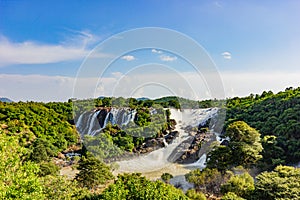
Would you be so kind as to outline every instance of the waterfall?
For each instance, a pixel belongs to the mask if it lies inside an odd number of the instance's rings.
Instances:
[[[82,128],[84,125],[83,126],[84,114],[86,113],[85,111],[82,115],[81,114],[77,120],[75,125],[77,129],[82,130]]]
[[[97,116],[100,111],[99,111],[95,112],[95,113],[91,115],[91,119],[89,124],[88,122],[89,128],[87,134],[90,135],[91,135],[92,132],[94,127],[95,127],[95,123],[97,122]],[[99,126],[97,123],[96,126],[98,125]]]
[[[109,111],[106,115],[103,126],[102,125],[101,129],[105,128],[107,124],[109,121],[113,123],[112,120],[114,118],[110,118],[111,114],[112,115]]]
[[[76,123],[76,127],[79,132],[82,136],[87,134],[92,136],[98,133],[103,129],[105,128],[109,121],[113,125],[117,124],[120,126],[125,126],[129,124],[127,123],[134,121],[137,112],[136,110],[132,110],[128,108],[111,108],[110,110],[104,109],[102,109],[94,111],[85,112],[80,115],[79,115],[78,119]]]
[[[190,167],[194,167],[202,169],[206,167],[206,156],[207,158],[206,154],[204,154],[195,162],[190,164],[186,164],[185,166]]]
[[[191,126],[196,127],[203,125],[210,119],[216,115],[218,110],[217,108],[211,108],[207,109],[187,109],[179,110],[170,108],[171,114],[170,118],[176,120],[175,130],[179,132],[179,136],[169,144],[163,138],[164,148],[159,149],[132,159],[118,162],[120,172],[149,172],[158,171],[169,166],[175,166],[174,161],[178,159],[182,154],[173,154],[182,143],[194,139],[185,131],[185,127]],[[129,122],[134,121],[137,111],[126,108],[111,108],[110,110],[106,109],[101,109],[94,111],[85,112],[80,115],[76,123],[76,126],[81,135],[88,134],[92,136],[97,135],[108,123],[117,124],[121,126],[126,126]],[[196,168],[204,168],[206,159],[206,149],[205,145],[208,146],[209,142],[206,143],[201,150],[200,158],[195,162],[185,166]],[[211,140],[215,140],[216,136],[219,140],[219,136],[216,132],[215,135]],[[149,113],[156,113],[154,109]]]
[[[168,144],[165,139],[164,137],[163,142],[165,148],[166,146],[167,148]]]
[[[213,108],[214,109],[186,109],[182,110],[170,109],[171,113],[170,119],[175,119],[176,123],[175,130],[179,131],[179,135],[173,142],[173,143],[154,151],[149,153],[150,154],[140,156],[136,158],[130,160],[122,161],[117,162],[120,167],[119,170],[121,172],[142,172],[147,173],[164,169],[169,166],[175,164],[169,161],[169,158],[179,145],[184,141],[191,137],[188,133],[185,132],[184,127],[191,125],[192,126],[197,126],[201,123],[205,123],[209,119],[217,113],[217,109]],[[203,154],[198,161],[190,165],[196,167],[205,167],[206,154]],[[176,157],[175,157],[170,160],[176,160]]]

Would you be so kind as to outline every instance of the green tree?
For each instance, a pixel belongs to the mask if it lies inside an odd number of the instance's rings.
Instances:
[[[30,148],[31,148],[30,160],[31,160],[38,163],[44,161],[49,161],[50,157],[55,155],[55,153],[53,150],[54,148],[49,141],[45,139],[37,138],[33,143]]]
[[[24,163],[24,157],[28,152],[28,150],[20,146],[18,142],[18,138],[11,136],[7,136],[0,131],[0,147],[1,151],[0,158],[0,199],[42,199],[45,197],[42,193],[43,187],[39,181],[37,174],[39,170],[38,165],[29,161]]]
[[[76,176],[75,178],[78,182],[80,186],[89,188],[90,189],[95,189],[100,185],[105,183],[109,180],[113,179],[113,176],[110,170],[109,166],[108,166],[101,161],[99,160],[89,153],[85,156],[83,156],[79,162],[79,164],[78,168],[79,172]]]
[[[231,124],[227,127],[225,136],[229,137],[230,143],[229,141],[229,146],[231,149],[235,159],[235,162],[236,166],[242,165],[240,166],[248,167],[256,163],[256,162],[262,158],[262,155],[260,155],[263,149],[260,140],[260,134],[258,131],[251,127],[246,123],[242,121],[236,121]]]
[[[194,170],[185,175],[186,180],[191,183],[193,183],[197,191],[201,191],[205,193],[210,193],[217,194],[217,196],[220,192],[220,188],[222,184],[226,182],[229,178],[231,174],[227,173],[222,175],[217,169],[213,169],[205,168],[202,171],[199,169]]]
[[[223,145],[218,145],[214,143],[213,143],[211,147],[211,151],[208,152],[207,157],[207,167],[210,168],[215,168],[222,172],[223,173],[234,165],[233,162],[233,154],[231,148],[227,146]]]
[[[154,182],[149,180],[137,173],[133,174],[128,174],[118,175],[118,179],[106,189],[104,190],[102,194],[95,196],[95,199],[113,200],[126,199],[133,199],[138,200],[153,199],[170,200],[168,199],[184,200],[188,200],[188,197],[184,195],[182,191],[172,186],[173,185],[166,184],[160,181],[156,181]]]
[[[110,97],[104,97],[102,100],[102,106],[107,107],[113,106],[112,105],[112,98]]]
[[[285,163],[285,159],[286,159],[285,153],[282,147],[278,146],[278,141],[276,136],[272,135],[268,135],[263,137],[262,142],[263,150],[262,154],[263,156],[263,160],[259,163],[261,169],[273,169],[274,167]]]
[[[250,197],[254,190],[255,189],[254,182],[253,178],[248,174],[250,173],[244,173],[240,175],[235,175],[230,178],[226,183],[221,186],[221,191],[224,195],[225,194],[229,192],[233,192],[234,193],[240,197],[246,198]]]
[[[40,170],[38,174],[39,176],[54,175],[54,176],[59,174],[59,167],[52,162],[50,161],[48,162],[42,162],[38,164]]]
[[[63,176],[59,176],[47,175],[49,176],[42,177],[40,181],[44,188],[43,189],[43,194],[45,197],[45,199],[52,199],[69,200],[88,199],[92,196],[90,191],[86,188],[84,188],[78,187],[78,182],[75,180],[69,180],[65,177]]]
[[[296,168],[288,166],[277,166],[274,171],[270,172],[264,172],[257,176],[257,181],[255,187],[255,198],[258,199],[270,200],[277,199],[287,199],[285,200],[292,199],[300,199],[300,168]]]
[[[211,168],[217,168],[223,172],[227,169],[231,167],[238,166],[250,167],[256,164],[262,157],[261,153],[263,149],[260,140],[260,135],[258,131],[251,127],[246,123],[242,121],[237,121],[232,123],[228,126],[226,130],[225,137],[229,137],[229,142],[227,146],[222,145],[213,147],[211,152],[208,153],[207,160],[207,166]]]

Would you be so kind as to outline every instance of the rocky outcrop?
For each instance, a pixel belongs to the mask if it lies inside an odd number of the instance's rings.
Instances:
[[[108,113],[108,110],[106,109],[101,109],[98,115],[97,116],[98,121],[100,125],[100,127],[104,127],[106,117]]]
[[[199,130],[196,134],[195,132],[190,133],[190,137],[179,145],[175,150],[176,151],[173,151],[168,160],[171,162],[175,162],[181,164],[188,164],[196,162],[201,156],[202,155],[201,150],[204,148],[203,145],[207,146],[207,142],[208,142],[212,139],[210,139],[213,135],[213,133],[207,132],[199,132]]]
[[[171,144],[175,138],[179,136],[179,132],[177,131],[173,131],[171,132],[165,136],[165,139],[168,144]]]

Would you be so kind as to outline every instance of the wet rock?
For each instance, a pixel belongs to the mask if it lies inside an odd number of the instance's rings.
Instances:
[[[108,113],[107,109],[101,109],[98,115],[97,116],[98,122],[99,120],[100,127],[103,127],[105,122],[106,117]]]
[[[223,140],[221,144],[219,145],[228,146],[229,145],[229,141],[227,140]]]

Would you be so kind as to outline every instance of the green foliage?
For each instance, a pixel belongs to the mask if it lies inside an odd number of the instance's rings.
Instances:
[[[76,180],[69,180],[62,176],[54,176],[50,175],[48,176],[42,177],[40,181],[44,188],[43,187],[43,192],[44,198],[42,199],[53,199],[68,200],[87,199],[92,196],[90,192],[87,188],[84,188],[78,187],[78,184]]]
[[[233,192],[229,192],[225,194],[221,199],[222,200],[246,200],[244,198],[240,197],[234,193]]]
[[[43,162],[39,163],[39,168],[40,170],[38,174],[39,176],[43,176],[52,175],[54,176],[59,174],[59,167],[52,162]]]
[[[241,121],[238,121],[231,124],[227,127],[225,136],[229,137],[230,143],[229,141],[229,146],[231,149],[235,159],[235,165],[238,166],[243,166],[248,167],[254,164],[260,159],[263,157],[260,154],[262,150],[262,146],[260,142],[260,133],[246,123]]]
[[[122,150],[115,145],[113,141],[113,138],[107,131],[96,136],[90,136],[86,135],[84,139],[84,144],[92,154],[96,156],[98,160],[99,159],[102,160],[111,158],[116,157],[122,155]]]
[[[108,107],[112,106],[112,98],[110,97],[104,97],[102,100],[102,106],[104,107]]]
[[[4,103],[0,102],[0,124],[4,124],[7,125],[6,132],[13,135],[17,135],[20,140],[20,144],[27,147],[36,139],[40,139],[48,142],[44,144],[46,144],[46,148],[50,148],[53,154],[66,149],[70,145],[75,143],[78,141],[78,137],[77,133],[75,129],[67,120],[69,120],[72,113],[67,113],[71,111],[71,104],[55,103],[50,103],[46,104],[42,103],[29,102],[25,103],[21,102],[17,103]]]
[[[284,199],[288,200],[289,199],[300,199],[300,169],[292,167],[286,166],[277,166],[274,171],[270,172],[264,172],[257,176],[257,181],[255,187],[255,198],[258,199],[271,200],[276,199],[274,200]]]
[[[262,157],[260,154],[263,149],[260,140],[260,136],[259,132],[252,128],[244,122],[240,121],[236,121],[229,125],[226,130],[225,137],[229,137],[229,142],[228,146],[216,146],[212,147],[212,151],[208,155],[208,159],[207,166],[210,168],[216,168],[223,172],[227,169],[234,166],[239,166],[250,167],[257,163]]]
[[[84,158],[84,155],[79,162],[79,166],[78,167],[79,173],[77,174],[75,179],[77,180],[80,186],[89,188],[90,189],[94,189],[98,187],[100,185],[105,183],[109,180],[113,179],[113,176],[110,170],[109,166],[108,166],[101,161],[90,154],[87,154]]]
[[[161,175],[161,179],[166,183],[169,183],[170,179],[174,178],[173,177],[173,175],[169,173],[164,173]]]
[[[208,193],[219,194],[221,185],[227,181],[229,179],[230,175],[229,173],[223,174],[216,169],[214,169],[204,168],[202,171],[199,169],[194,170],[185,175],[186,180],[191,183],[193,183],[196,189],[205,193]]]
[[[31,153],[29,157],[30,159],[31,160],[38,163],[44,161],[49,161],[51,157],[55,155],[55,152],[53,151],[57,150],[53,146],[48,140],[37,138],[30,147],[31,151]]]
[[[30,200],[57,199],[63,199],[67,200],[84,198],[89,196],[89,193],[86,189],[78,187],[77,181],[72,180],[68,180],[64,177],[57,175],[57,167],[53,163],[43,162],[37,164],[31,161],[26,161],[25,157],[28,158],[29,150],[21,146],[19,142],[19,138],[16,136],[11,136],[11,133],[4,133],[0,127],[0,199],[17,199],[21,200],[25,199]]]
[[[235,175],[230,178],[226,183],[221,186],[221,192],[224,194],[230,192],[234,193],[240,197],[246,198],[250,197],[254,190],[255,189],[254,182],[253,178],[247,173],[244,173],[240,175]]]
[[[149,109],[145,108],[139,108],[138,110],[137,108],[137,113],[136,117],[137,115],[135,122],[138,126],[144,127],[149,125],[151,121],[150,113]]]
[[[61,119],[69,121],[73,120],[73,112],[72,103],[70,102],[48,102],[50,103],[46,103],[45,106],[46,107],[53,110],[57,113],[63,116],[65,116]]]
[[[195,192],[197,191],[193,189],[189,189],[188,191],[187,189],[186,196],[190,198],[188,199],[195,200],[206,200],[206,196],[201,192]]]
[[[0,131],[0,147],[1,151],[0,158],[0,199],[39,199],[43,198],[42,192],[43,188],[36,174],[39,170],[38,165],[31,162],[25,162],[21,159],[27,154],[27,150],[19,145],[18,138],[11,136],[7,136]]]
[[[279,164],[285,164],[296,163],[300,161],[300,154],[298,150],[300,147],[300,137],[299,133],[300,127],[300,87],[295,89],[291,88],[287,88],[284,92],[280,92],[276,94],[270,92],[264,92],[260,95],[251,95],[247,97],[241,98],[236,97],[228,100],[227,103],[226,122],[227,126],[231,122],[240,120],[244,121],[256,129],[262,134],[262,138],[265,136],[275,136],[276,138],[273,142],[274,145],[269,145],[266,143],[262,143],[265,150],[263,153],[263,159],[260,166],[264,169],[272,169]]]
[[[260,168],[264,169],[268,169],[274,166],[280,165],[285,163],[286,155],[285,156],[285,151],[278,145],[278,141],[276,136],[272,135],[267,135],[263,137],[262,141],[263,151],[262,153],[264,157],[263,162],[260,162]]]
[[[233,166],[233,158],[234,154],[232,152],[231,148],[223,145],[214,145],[211,150],[207,155],[207,167],[210,168],[215,168],[222,172],[224,172],[229,169]]]
[[[156,199],[166,200],[173,199],[180,200],[189,199],[183,193],[182,191],[168,184],[158,181],[153,182],[147,179],[139,174],[122,174],[124,175],[119,175],[117,180],[115,180],[115,183],[110,185],[107,189],[105,189],[101,195],[99,195],[97,199],[117,200],[122,199],[133,199],[137,200]]]

